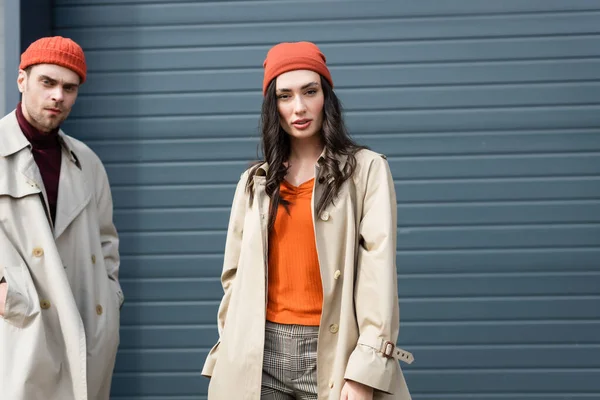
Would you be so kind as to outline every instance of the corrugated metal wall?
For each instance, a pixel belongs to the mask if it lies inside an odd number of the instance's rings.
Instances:
[[[0,114],[5,115],[5,96],[6,91],[5,82],[5,58],[4,60],[5,42],[6,38],[4,26],[0,27],[0,81],[1,85],[0,90]],[[0,0],[0,21],[4,22],[4,0]],[[15,80],[16,82],[16,75]]]
[[[54,0],[54,32],[77,39],[87,52],[90,74],[66,130],[90,144],[105,162],[113,185],[117,223],[122,239],[122,281],[128,299],[122,314],[122,341],[114,383],[114,399],[192,400],[205,393],[207,381],[198,375],[207,350],[216,339],[215,317],[221,290],[218,282],[227,221],[235,180],[256,153],[262,62],[268,48],[278,41],[312,40],[325,51],[353,133],[358,140],[387,155],[397,184],[399,223],[398,258],[402,324],[400,343],[416,353],[417,363],[404,369],[415,399],[539,400],[600,398],[600,334],[600,2],[577,0],[480,1],[476,0],[366,2],[285,1],[243,1],[209,2],[141,0]]]

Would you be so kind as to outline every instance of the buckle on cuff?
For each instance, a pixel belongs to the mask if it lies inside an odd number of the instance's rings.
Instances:
[[[382,344],[380,351],[385,357],[390,358],[394,358],[395,345],[396,344],[390,341],[384,341]]]

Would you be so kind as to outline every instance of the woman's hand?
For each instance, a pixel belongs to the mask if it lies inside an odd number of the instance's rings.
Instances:
[[[341,400],[373,400],[373,388],[357,382],[353,381],[347,380],[342,388],[341,395]]]

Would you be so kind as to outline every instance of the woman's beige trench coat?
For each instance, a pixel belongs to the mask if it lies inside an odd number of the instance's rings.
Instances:
[[[320,174],[321,157],[315,168],[316,183],[313,194],[313,220],[324,295],[317,354],[318,399],[338,400],[345,378],[376,388],[374,399],[410,400],[410,395],[398,361],[412,362],[412,354],[394,347],[399,332],[399,313],[396,266],[396,199],[392,177],[385,157],[368,150],[357,152],[357,167],[352,178],[345,182],[335,202],[319,215],[315,215],[315,207],[328,180]],[[250,208],[245,187],[249,172],[243,174],[237,186],[231,213],[226,245],[222,282],[225,293],[218,314],[219,341],[208,355],[202,374],[210,377],[208,400],[242,399],[260,400],[267,291],[267,231],[269,199],[265,191],[267,165],[263,164],[255,177],[255,200]],[[339,158],[342,168],[345,158]]]
[[[4,318],[0,318],[0,398],[10,400],[109,400],[110,385],[119,339],[119,310],[123,297],[117,278],[119,262],[117,234],[112,221],[112,201],[106,173],[99,159],[86,145],[60,132],[62,156],[55,225],[47,218],[46,200],[40,173],[13,111],[0,121],[0,276],[9,284]]]

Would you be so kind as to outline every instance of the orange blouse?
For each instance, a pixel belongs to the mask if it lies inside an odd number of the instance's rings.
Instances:
[[[311,211],[311,204],[314,182],[314,178],[298,186],[294,186],[284,180],[280,186],[280,197],[290,203],[286,209],[282,204],[279,207],[274,226],[269,235],[268,286],[267,320],[277,323],[311,326],[319,326],[323,299],[321,278]]]

